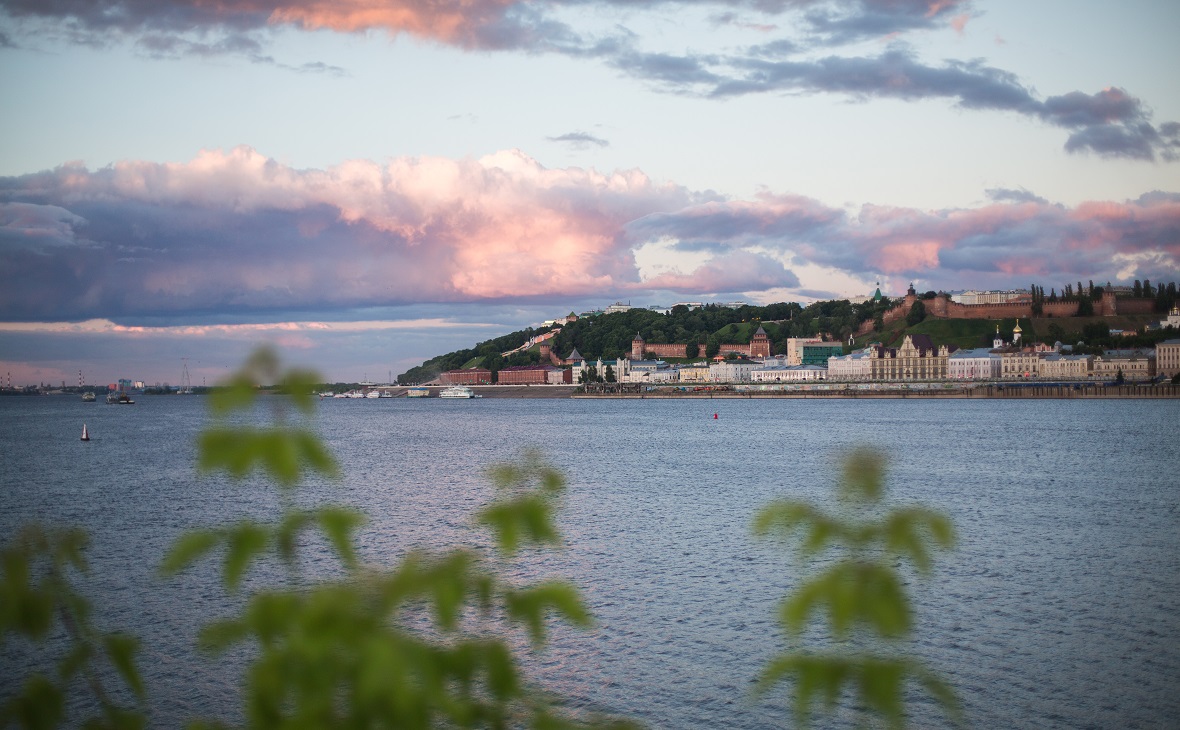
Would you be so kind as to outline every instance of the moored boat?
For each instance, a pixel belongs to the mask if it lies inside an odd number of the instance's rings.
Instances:
[[[440,398],[473,398],[477,397],[470,388],[463,386],[452,386],[441,391],[439,395]]]

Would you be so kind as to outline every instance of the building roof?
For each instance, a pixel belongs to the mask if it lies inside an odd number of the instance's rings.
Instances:
[[[989,357],[998,357],[999,355],[993,351],[993,348],[983,347],[982,348],[964,349],[958,350],[951,354],[951,358],[963,359]]]
[[[569,355],[566,359],[572,361],[584,361],[584,357],[580,355],[575,346],[571,351]]]
[[[546,371],[559,370],[562,368],[557,368],[551,365],[526,365],[522,366],[514,366],[503,368],[499,372],[509,372],[532,371],[544,370]]]

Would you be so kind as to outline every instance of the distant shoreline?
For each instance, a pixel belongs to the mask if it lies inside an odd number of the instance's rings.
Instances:
[[[1029,383],[977,384],[939,388],[898,387],[875,390],[859,390],[856,383],[845,389],[819,390],[813,385],[812,389],[772,390],[736,390],[701,392],[682,391],[673,386],[654,386],[654,390],[629,393],[577,393],[579,386],[567,385],[506,385],[468,386],[484,398],[517,399],[524,398],[589,399],[653,399],[668,400],[691,399],[817,399],[829,398],[856,399],[886,398],[899,399],[1023,399],[1031,398],[1056,399],[1180,399],[1180,385],[1165,384],[1143,385],[1128,384],[1107,386],[1089,383],[1073,385],[1041,385]],[[442,386],[431,386],[433,399]],[[833,388],[844,388],[833,383]]]

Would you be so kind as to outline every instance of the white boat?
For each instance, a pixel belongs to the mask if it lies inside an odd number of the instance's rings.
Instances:
[[[86,424],[84,422],[81,437],[81,441],[90,441],[90,438]]]
[[[87,391],[83,393],[81,398],[83,402],[96,402],[96,397],[93,391]]]
[[[365,393],[365,398],[370,399],[375,399],[380,398],[380,391],[376,390],[371,390]]]
[[[452,386],[441,391],[439,395],[440,398],[473,398],[478,397],[470,388],[463,386]]]

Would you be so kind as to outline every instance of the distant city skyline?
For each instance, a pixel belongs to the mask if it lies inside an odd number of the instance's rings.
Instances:
[[[803,302],[906,289],[1008,289],[1085,281],[1180,280],[1180,98],[1174,82],[1180,6],[1155,2],[1103,3],[942,0],[391,0],[312,3],[295,0],[34,3],[0,0],[0,354],[0,373],[22,383],[129,378],[176,382],[185,356],[194,381],[222,378],[262,340],[340,382],[405,370],[427,358],[558,316],[621,299],[645,307],[680,300]]]

